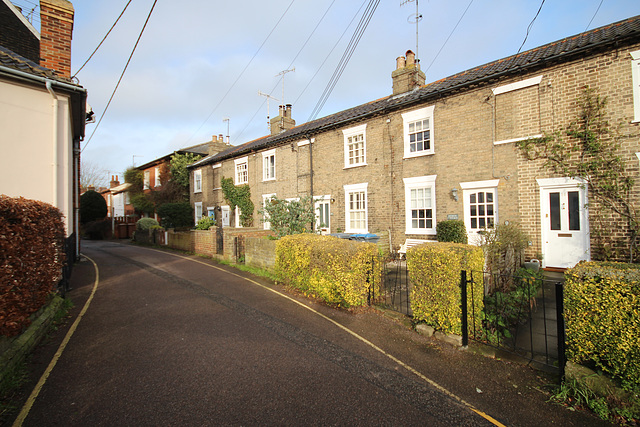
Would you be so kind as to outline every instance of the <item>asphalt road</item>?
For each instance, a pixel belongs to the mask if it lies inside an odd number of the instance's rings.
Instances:
[[[336,310],[291,293],[284,288],[203,258],[109,242],[83,242],[83,253],[88,257],[74,269],[72,298],[77,305],[68,325],[33,356],[33,370],[48,373],[47,379],[23,409],[24,426],[235,425],[501,425],[576,425],[599,424],[595,418],[546,403],[543,379],[528,368],[464,352],[420,336],[374,310],[351,312]],[[61,353],[58,346],[72,328],[71,320],[77,320],[77,327]],[[49,373],[46,369],[57,350],[59,358]],[[79,313],[89,301],[87,312]]]

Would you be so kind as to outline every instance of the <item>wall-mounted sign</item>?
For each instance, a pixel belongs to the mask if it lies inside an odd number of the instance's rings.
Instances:
[[[458,214],[448,214],[447,217],[448,220],[458,220]]]

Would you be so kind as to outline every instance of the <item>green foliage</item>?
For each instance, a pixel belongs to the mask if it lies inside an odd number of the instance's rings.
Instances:
[[[526,315],[536,304],[535,298],[543,283],[543,274],[528,269],[520,268],[513,279],[502,276],[502,280],[506,280],[512,288],[504,291],[497,291],[492,294],[485,296],[484,301],[482,333],[486,334],[482,338],[492,343],[496,344],[512,337],[512,333],[517,327],[518,322],[530,318]],[[494,282],[501,279],[494,277]]]
[[[65,260],[64,244],[65,228],[61,211],[52,205],[43,202],[21,198],[11,198],[0,194],[0,279],[0,335],[15,336],[31,323],[29,316],[37,311],[47,303],[60,278],[60,273]]]
[[[579,177],[587,183],[590,197],[594,198],[606,208],[610,209],[627,222],[627,228],[631,236],[628,246],[628,260],[633,262],[638,235],[640,231],[640,213],[632,198],[633,180],[633,168],[629,168],[620,154],[621,148],[620,136],[617,130],[612,129],[607,119],[606,107],[607,99],[598,95],[595,90],[586,87],[578,101],[579,112],[577,118],[565,129],[537,138],[520,141],[517,145],[527,160],[544,160],[544,167],[555,173],[570,177]],[[620,226],[614,222],[602,225],[609,228],[608,239]]]
[[[367,305],[370,291],[381,284],[382,267],[376,245],[370,243],[356,242],[334,237],[306,233],[286,236],[276,242],[276,271],[285,281],[308,295],[342,307],[357,307]]]
[[[469,312],[481,313],[484,292],[482,272],[484,261],[482,249],[475,246],[456,243],[430,243],[416,246],[408,250],[406,255],[409,274],[413,285],[410,298],[414,319],[422,322],[446,333],[461,334],[461,307],[460,275],[461,269],[480,273],[474,273],[474,288],[469,287],[467,304]],[[480,316],[477,316],[477,330],[480,325]]]
[[[193,223],[193,208],[189,202],[179,202],[175,203],[168,203],[161,205],[157,208],[157,214],[160,218],[161,225],[165,228],[191,227]]]
[[[168,203],[189,202],[189,188],[179,184],[174,179],[170,172],[169,167],[166,163],[162,163],[160,170],[160,177],[162,185],[158,187],[155,187],[151,193],[154,204],[158,207]]]
[[[299,200],[285,201],[274,196],[266,202],[264,208],[258,211],[263,217],[262,221],[270,223],[270,229],[274,231],[279,238],[288,235],[313,232],[312,225],[315,220],[315,210],[313,198],[309,196],[304,197]]]
[[[508,224],[496,224],[494,228],[486,229],[481,233],[481,241],[480,246],[484,249],[487,269],[492,275],[491,281],[488,283],[489,293],[496,291],[507,292],[511,289],[512,285],[509,281],[497,281],[493,280],[498,274],[507,277],[515,276],[523,262],[524,251],[528,246],[529,238],[524,232],[518,223],[512,222]]]
[[[214,226],[216,225],[216,221],[214,217],[212,216],[204,216],[197,223],[195,228],[198,230],[209,230],[209,228]]]
[[[131,167],[126,170],[124,174],[124,178],[126,183],[130,183],[131,185],[128,190],[130,194],[135,194],[139,193],[143,191],[144,180],[144,176],[143,172],[133,167]]]
[[[172,180],[184,188],[188,189],[190,182],[190,173],[187,167],[201,158],[203,156],[192,153],[181,154],[177,153],[172,156],[170,162],[170,171]]]
[[[152,200],[150,196],[144,193],[139,193],[130,195],[130,201],[136,211],[140,213],[149,214],[153,213],[155,207]]]
[[[245,185],[235,186],[233,178],[227,178],[221,177],[221,184],[222,190],[225,198],[229,204],[231,210],[235,210],[236,206],[240,208],[240,222],[243,227],[249,227],[253,225],[253,217],[254,205],[251,200],[250,185]]]
[[[90,189],[80,196],[80,219],[82,223],[87,223],[92,221],[104,219],[107,215],[107,205],[105,200],[100,194]]]
[[[465,225],[462,220],[447,220],[438,222],[436,227],[437,237],[438,242],[450,242],[466,244],[468,243],[468,238]]]
[[[154,226],[158,226],[159,225],[157,221],[155,219],[151,218],[140,218],[136,223],[136,231],[146,231],[150,229]]]
[[[640,335],[640,265],[635,264],[584,262],[565,272],[565,315],[567,339],[567,358],[576,363],[593,363],[601,370],[620,380],[625,389],[636,393],[640,393],[640,347],[637,342]]]

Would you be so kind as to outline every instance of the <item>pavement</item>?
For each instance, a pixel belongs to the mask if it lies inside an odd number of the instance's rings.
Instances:
[[[474,343],[465,351],[411,330],[405,317],[371,308],[347,311],[334,309],[285,287],[197,256],[173,261],[175,255],[113,242],[83,242],[83,251],[98,263],[102,284],[73,337],[34,404],[24,425],[86,425],[87,419],[94,425],[135,425],[434,425],[595,426],[608,424],[586,412],[573,411],[548,402],[557,379],[515,361],[483,356],[483,349]],[[56,353],[91,294],[96,277],[93,264],[85,258],[74,268],[68,297],[75,303],[65,324],[51,334],[30,358],[27,383],[12,397],[16,408],[0,418],[0,426],[10,426]],[[226,362],[223,367],[202,362],[215,354]],[[168,295],[158,295],[158,284],[166,280],[174,286],[166,288]],[[195,284],[205,280],[216,285],[215,294]],[[223,272],[213,279],[205,264]],[[474,408],[465,415],[456,414],[456,407]],[[154,352],[152,358],[138,354],[144,348]],[[485,414],[494,422],[474,416],[475,412]],[[267,332],[255,329],[255,322],[267,327]],[[166,418],[166,411],[180,417]],[[291,301],[306,309],[293,308]],[[226,407],[211,409],[217,403]],[[199,417],[204,411],[209,418]]]

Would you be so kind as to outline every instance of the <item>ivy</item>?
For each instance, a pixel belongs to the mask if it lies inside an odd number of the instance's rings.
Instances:
[[[577,102],[578,106],[577,118],[564,130],[557,130],[542,137],[524,140],[516,143],[526,160],[544,160],[544,166],[548,171],[575,178],[580,178],[586,182],[590,195],[604,207],[609,209],[625,220],[630,237],[627,249],[629,262],[633,262],[640,228],[640,213],[632,198],[633,181],[623,157],[619,154],[621,146],[621,137],[617,129],[612,128],[608,121],[606,112],[607,98],[599,96],[594,89],[586,87]],[[602,222],[609,236],[619,229],[617,224]]]
[[[221,182],[222,191],[225,198],[229,204],[231,210],[235,210],[236,206],[240,209],[240,222],[243,227],[249,227],[253,225],[253,217],[254,205],[251,199],[250,189],[249,185],[235,186],[233,178],[226,178],[222,177]]]

